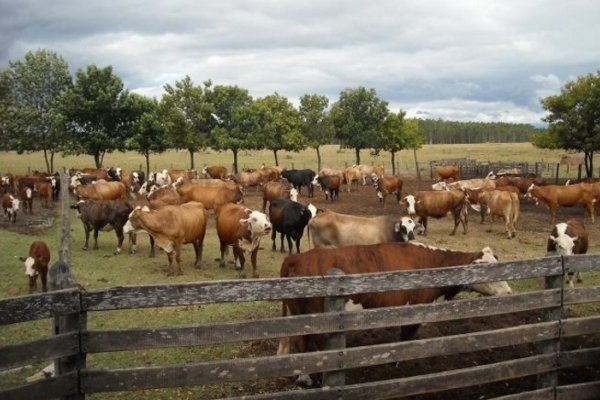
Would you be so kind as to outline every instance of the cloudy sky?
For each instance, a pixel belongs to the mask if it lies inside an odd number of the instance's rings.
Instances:
[[[0,68],[8,68],[8,61],[21,59],[27,51],[43,48],[57,51],[74,71],[92,64],[102,67],[110,64],[129,90],[151,96],[161,97],[164,83],[173,83],[188,74],[197,85],[210,78],[215,84],[236,85],[248,89],[254,99],[276,92],[296,103],[301,95],[309,93],[325,94],[333,103],[343,89],[361,86],[375,89],[380,97],[389,102],[390,110],[404,109],[412,116],[453,120],[521,122],[538,124],[543,114],[539,101],[541,97],[557,93],[565,82],[600,69],[600,2],[595,0],[543,1],[519,0],[457,0],[451,1],[415,0],[403,1],[387,0],[357,1],[323,0],[282,1],[224,0],[199,1],[185,0],[101,0],[0,0]]]

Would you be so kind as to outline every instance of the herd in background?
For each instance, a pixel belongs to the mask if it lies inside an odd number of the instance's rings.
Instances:
[[[353,165],[342,171],[324,167],[318,174],[309,169],[287,169],[277,166],[263,167],[232,174],[224,166],[206,166],[200,176],[195,170],[164,170],[150,173],[147,179],[143,171],[128,171],[121,168],[71,170],[69,187],[78,202],[73,206],[83,224],[85,235],[84,251],[89,248],[89,236],[93,232],[95,250],[99,232],[110,225],[117,235],[117,253],[121,252],[126,233],[130,241],[130,253],[136,253],[137,233],[144,232],[149,234],[151,246],[150,257],[155,255],[155,245],[164,250],[168,257],[169,275],[183,274],[180,255],[183,244],[192,244],[196,255],[194,266],[200,269],[209,213],[215,214],[216,229],[220,244],[220,267],[225,265],[224,257],[228,248],[232,246],[236,270],[244,277],[246,258],[250,258],[253,277],[258,277],[257,254],[261,237],[271,234],[272,249],[276,251],[276,234],[281,234],[280,252],[285,252],[284,239],[288,244],[288,254],[292,253],[293,243],[300,254],[300,242],[306,228],[314,248],[415,241],[415,232],[427,235],[428,218],[441,218],[451,214],[454,220],[453,235],[462,223],[464,235],[468,232],[467,210],[469,206],[481,214],[481,224],[487,215],[504,219],[508,239],[515,237],[521,197],[543,204],[549,209],[554,224],[558,207],[582,204],[593,223],[595,216],[595,204],[600,197],[600,182],[570,182],[566,185],[545,185],[543,179],[516,171],[507,170],[490,173],[486,178],[461,180],[457,166],[437,166],[436,171],[437,182],[429,189],[402,196],[403,178],[397,175],[386,175],[382,166]],[[338,201],[344,183],[348,193],[370,180],[381,206],[385,208],[387,195],[396,195],[396,200],[406,212],[404,217],[366,217],[342,214],[299,203],[298,196],[313,197],[315,186],[323,191],[326,201]],[[33,194],[37,193],[42,208],[52,207],[52,201],[58,199],[60,180],[58,176],[36,172],[26,176],[0,175],[3,208],[6,218],[14,222],[21,204],[25,213],[32,213]],[[588,236],[584,226],[576,221],[555,225],[548,242],[548,250],[564,254],[581,254],[587,251]],[[263,190],[262,210],[252,210],[242,205],[245,192]],[[26,267],[27,275],[40,275],[46,291],[44,267]]]

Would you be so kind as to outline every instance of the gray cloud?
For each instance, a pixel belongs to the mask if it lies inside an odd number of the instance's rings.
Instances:
[[[100,66],[111,65],[130,90],[152,96],[161,96],[164,83],[172,83],[189,74],[197,84],[209,79],[218,84],[235,84],[248,89],[255,98],[277,92],[295,101],[305,93],[322,93],[335,102],[341,90],[359,85],[376,89],[380,97],[388,101],[392,110],[405,109],[412,115],[459,120],[501,121],[538,123],[543,113],[538,99],[558,92],[566,80],[597,71],[600,49],[596,44],[600,29],[595,19],[600,15],[600,3],[581,0],[567,2],[522,0],[480,2],[475,0],[449,2],[428,0],[410,2],[384,1],[240,1],[213,2],[180,0],[170,1],[42,1],[0,0],[0,66],[7,67],[8,61],[22,58],[26,51],[47,48],[60,53],[74,70],[93,64]]]

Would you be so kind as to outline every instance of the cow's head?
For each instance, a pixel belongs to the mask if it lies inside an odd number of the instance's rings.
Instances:
[[[415,240],[415,235],[414,231],[416,227],[416,224],[412,218],[408,217],[401,217],[400,221],[396,222],[395,225],[394,230],[396,234],[400,235],[401,241],[406,242]]]
[[[376,173],[372,173],[371,176],[372,183],[374,187],[376,187],[378,186],[378,182],[380,178]]]
[[[414,195],[408,195],[403,198],[402,203],[407,207],[407,211],[410,216],[411,214],[411,216],[416,214],[416,207],[417,201]]]
[[[123,233],[129,233],[131,232],[136,233],[145,232],[141,227],[141,223],[140,225],[139,220],[138,214],[142,212],[150,212],[149,206],[140,207],[142,206],[136,206],[129,215],[126,223],[123,228]]]
[[[579,239],[578,236],[572,237],[566,233],[567,223],[560,223],[556,225],[557,236],[550,235],[549,240],[553,242],[556,248],[557,254],[563,256],[572,255],[575,246]]]
[[[497,175],[492,171],[490,171],[485,178],[486,179],[496,179],[497,177]]]
[[[312,185],[315,186],[320,187],[321,185],[321,176],[316,174],[311,182]]]
[[[536,205],[540,204],[539,203],[539,201],[536,195],[535,191],[536,187],[535,184],[532,183],[527,190],[524,196],[524,198],[532,200],[535,200]]]
[[[27,257],[19,257],[19,258],[23,263],[24,261],[25,271],[25,275],[32,277],[38,275],[38,272],[33,268],[35,264],[35,260],[33,257],[29,256]]]
[[[10,206],[10,207],[8,210],[7,208],[7,212],[12,213],[14,213],[18,211],[20,206],[20,200],[9,194]]]
[[[468,285],[469,289],[487,296],[507,295],[512,294],[512,290],[506,281],[500,281],[496,282],[491,282],[477,283]],[[479,258],[472,262],[478,264],[481,263],[496,263],[499,261],[489,246],[482,249],[481,254]]]
[[[254,210],[249,213],[248,218],[239,220],[241,225],[246,227],[251,233],[253,237],[265,235],[270,233],[272,229],[271,223],[265,214],[259,211]]]
[[[449,190],[449,188],[446,182],[445,181],[441,181],[432,185],[432,189],[435,190],[441,191],[444,190]]]
[[[315,206],[311,203],[309,203],[309,205],[307,207],[310,212],[312,217],[315,217],[317,214],[318,210],[316,206]]]

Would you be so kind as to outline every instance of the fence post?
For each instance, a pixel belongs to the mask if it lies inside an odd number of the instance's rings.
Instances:
[[[544,310],[542,320],[548,322],[553,321],[557,321],[559,325],[558,328],[559,335],[556,339],[540,342],[538,349],[541,354],[555,354],[556,358],[556,368],[552,371],[537,376],[537,389],[550,387],[554,388],[554,393],[553,398],[556,398],[556,387],[558,383],[558,373],[557,371],[560,353],[560,330],[561,332],[560,322],[562,317],[563,307],[562,300],[563,296],[564,268],[564,261],[561,256],[562,274],[560,275],[545,276],[545,289],[561,289],[561,302],[560,306],[546,309]],[[556,252],[548,252],[545,257],[556,256]]]
[[[337,371],[324,372],[322,382],[323,387],[343,386],[345,383],[345,373],[343,370],[344,365],[343,360],[344,350],[346,347],[346,337],[345,332],[327,334],[326,336],[324,344],[324,350],[339,350],[338,355],[339,355],[338,366],[341,370]],[[324,300],[324,312],[338,312],[341,317],[341,311],[344,311],[345,301],[345,297],[343,296],[336,296],[326,297]],[[327,275],[334,276],[339,276],[344,275],[344,272],[336,268],[332,268],[327,273]],[[344,328],[342,320],[340,318],[339,327],[340,330]],[[340,287],[340,294],[344,293],[344,288]]]
[[[77,286],[72,277],[71,270],[71,261],[69,247],[70,242],[69,195],[69,182],[67,170],[63,168],[60,174],[61,194],[62,229],[59,256],[59,261],[53,264],[49,272],[50,276],[50,281],[52,290],[59,290]],[[87,328],[87,314],[82,311],[73,314],[58,316],[54,318],[54,334],[60,334],[68,332],[73,332],[78,335],[79,341],[79,351],[77,355],[60,358],[55,360],[55,371],[56,375],[64,374],[73,371],[80,371],[86,367],[86,357],[82,350],[82,334]],[[65,399],[84,399],[85,395],[82,391],[81,375],[78,373],[77,393],[65,397]],[[80,293],[76,295],[80,298]]]

